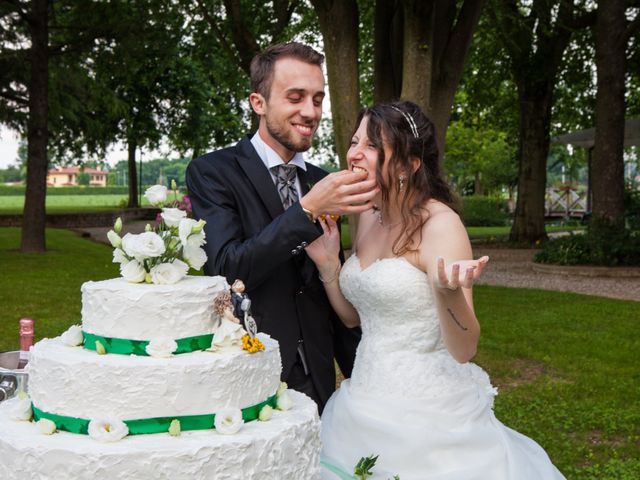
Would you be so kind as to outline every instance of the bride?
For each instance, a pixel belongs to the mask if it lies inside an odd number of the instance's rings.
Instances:
[[[564,478],[537,443],[503,425],[495,418],[492,408],[496,392],[484,370],[469,361],[475,356],[480,330],[473,308],[471,287],[489,260],[487,256],[474,261],[466,231],[454,207],[453,196],[440,174],[434,127],[415,103],[400,102],[363,109],[347,155],[349,169],[365,171],[378,180],[380,191],[376,209],[361,214],[352,256],[341,267],[339,257],[339,234],[336,223],[327,216],[323,235],[306,249],[315,263],[333,308],[348,327],[361,325],[363,333],[351,378],[345,381],[330,399],[322,415],[323,479],[348,478],[359,459],[370,454],[379,455],[372,478],[387,479],[399,474],[400,480],[530,479],[540,480]]]

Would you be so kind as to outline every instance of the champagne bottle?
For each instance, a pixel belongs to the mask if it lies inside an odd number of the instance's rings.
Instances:
[[[20,348],[18,365],[17,369],[23,369],[29,361],[29,348],[33,345],[34,331],[34,320],[29,318],[24,318],[19,320],[20,344]]]

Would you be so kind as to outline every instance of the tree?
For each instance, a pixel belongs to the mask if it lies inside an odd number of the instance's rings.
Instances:
[[[438,0],[426,2],[419,0],[404,0],[396,3],[396,11],[392,14],[393,8],[389,1],[376,2],[376,28],[380,31],[375,35],[376,70],[381,69],[386,73],[376,72],[376,99],[387,101],[399,97],[416,102],[430,117],[436,127],[437,137],[441,158],[444,151],[445,140],[455,94],[460,82],[473,36],[486,0],[466,0],[462,2],[451,0]],[[398,46],[391,50],[388,45]],[[395,57],[401,57],[401,62]]]
[[[640,27],[640,15],[636,11],[634,20],[627,21],[626,14],[627,2],[623,0],[598,1],[597,16],[595,28],[595,54],[597,70],[596,126],[592,168],[593,212],[595,223],[604,222],[618,228],[624,228],[624,161],[623,156],[625,113],[625,84],[627,53],[627,46],[629,39]]]
[[[453,178],[459,192],[465,193],[469,184],[473,185],[473,194],[482,195],[493,193],[499,193],[504,187],[511,191],[515,185],[517,177],[517,167],[514,148],[508,143],[505,133],[490,129],[481,130],[476,128],[466,126],[461,122],[453,121],[447,131],[446,151],[444,161],[445,172]]]
[[[515,0],[492,0],[490,12],[509,61],[510,70],[518,92],[519,117],[518,156],[519,161],[518,194],[515,216],[510,236],[511,240],[533,243],[546,237],[544,221],[546,174],[546,164],[550,140],[550,129],[554,90],[563,56],[571,37],[572,30],[588,24],[589,15],[578,18],[574,0],[542,1],[529,4]]]
[[[310,0],[317,15],[324,42],[324,50],[329,80],[329,90],[336,151],[340,159],[340,165],[346,169],[346,161],[345,156],[350,141],[350,137],[360,108],[360,99],[358,57],[359,48],[358,29],[359,19],[358,6],[356,0]]]
[[[106,20],[114,17],[111,12],[117,5],[85,0],[49,2],[45,0],[34,0],[33,2],[5,1],[0,4],[0,18],[3,28],[0,32],[3,48],[0,54],[0,121],[18,130],[27,137],[27,182],[23,215],[21,252],[40,252],[45,250],[45,206],[49,143],[64,137],[61,126],[69,130],[80,123],[90,123],[91,116],[83,114],[84,107],[80,110],[74,110],[73,105],[60,100],[66,91],[61,88],[51,88],[52,82],[61,84],[77,75],[87,75],[87,70],[82,68],[66,69],[65,60],[70,56],[76,58],[110,27]],[[66,135],[70,139],[76,135]],[[72,64],[79,65],[76,59]]]

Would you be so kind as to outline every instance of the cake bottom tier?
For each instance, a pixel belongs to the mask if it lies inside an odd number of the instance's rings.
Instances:
[[[246,423],[237,434],[224,435],[212,430],[183,432],[179,437],[162,434],[129,436],[115,443],[100,443],[86,435],[58,432],[52,435],[41,434],[36,423],[11,420],[8,404],[0,404],[0,478],[4,480],[92,479],[107,478],[114,480],[160,479],[221,480],[290,480],[310,480],[319,478],[319,420],[315,403],[302,393],[288,391],[295,405],[286,412],[276,411],[268,422],[255,421]]]

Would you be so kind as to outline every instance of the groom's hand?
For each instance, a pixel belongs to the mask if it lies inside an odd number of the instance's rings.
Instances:
[[[337,172],[331,173],[315,184],[311,189],[300,201],[302,207],[312,212],[316,217],[322,214],[344,215],[364,212],[372,208],[373,204],[372,199],[380,192],[375,178],[367,179],[367,172],[344,170]]]

